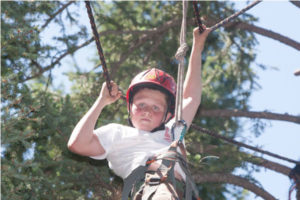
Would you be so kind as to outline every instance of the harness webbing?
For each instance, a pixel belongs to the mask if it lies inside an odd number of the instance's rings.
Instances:
[[[122,193],[122,200],[127,200],[129,195],[136,185],[144,181],[144,185],[140,188],[146,188],[145,185],[146,184],[150,185],[150,189],[143,193],[143,199],[148,199],[147,197],[155,193],[157,189],[161,183],[166,183],[167,185],[171,183],[176,190],[176,186],[175,182],[174,167],[177,162],[185,174],[186,175],[185,179],[185,200],[192,200],[192,195],[193,193],[196,199],[200,199],[198,195],[198,191],[192,177],[188,167],[185,149],[182,143],[178,142],[179,141],[174,141],[170,146],[167,152],[158,155],[152,158],[147,161],[146,166],[141,166],[135,169],[124,181],[124,185]],[[148,180],[144,180],[146,171],[148,173],[148,166],[152,163],[159,160],[163,160],[160,166],[156,172],[160,176],[157,178],[152,178]],[[183,154],[176,151],[178,146]]]

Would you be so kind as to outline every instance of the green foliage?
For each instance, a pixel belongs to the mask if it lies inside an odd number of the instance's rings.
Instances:
[[[110,199],[120,191],[121,180],[110,181],[114,175],[109,171],[106,161],[98,161],[72,154],[67,148],[67,141],[74,127],[83,114],[87,111],[99,94],[103,80],[102,73],[93,71],[83,73],[73,65],[74,72],[68,73],[68,78],[73,84],[69,95],[59,91],[54,91],[50,88],[56,80],[52,77],[52,69],[65,66],[60,63],[65,54],[73,56],[78,49],[78,46],[89,39],[88,31],[90,27],[79,24],[80,12],[83,16],[86,12],[82,2],[73,3],[54,16],[66,2],[34,2],[18,1],[16,2],[2,2],[1,25],[1,78],[1,94],[2,110],[1,115],[2,149],[2,199]],[[91,2],[93,7],[98,30],[102,33],[106,31],[116,31],[111,34],[99,35],[111,77],[125,90],[135,74],[149,67],[157,67],[165,70],[176,77],[177,71],[177,64],[174,58],[178,44],[181,16],[181,3],[170,1],[141,2],[137,1],[124,2],[120,1],[111,2]],[[248,109],[248,99],[254,87],[256,77],[249,65],[256,58],[252,48],[256,45],[254,34],[241,30],[228,29],[219,29],[210,35],[206,43],[203,59],[203,91],[202,104],[205,108]],[[187,143],[196,143],[215,146],[214,155],[220,155],[220,159],[210,159],[199,162],[203,157],[211,155],[196,151],[190,151],[190,160],[193,165],[193,171],[201,173],[220,172],[231,172],[242,164],[242,159],[234,147],[214,138],[190,131],[186,138]],[[214,130],[232,138],[239,132],[240,125],[236,119],[200,118],[198,113],[193,123]],[[204,18],[221,19],[235,12],[229,2],[201,2],[201,12]],[[123,101],[119,101],[105,109],[97,126],[112,122],[127,124],[127,109]],[[226,186],[221,184],[201,184],[199,188],[202,199],[225,199]],[[193,26],[189,24],[187,42],[191,47]],[[165,23],[175,21],[179,21],[167,29]],[[244,20],[256,20],[251,16],[246,14]],[[188,19],[194,16],[190,5]],[[49,33],[54,33],[49,41],[45,41],[46,35],[49,39]],[[100,64],[96,56],[95,67]],[[159,28],[161,32],[154,32]],[[50,23],[46,24],[48,18]]]

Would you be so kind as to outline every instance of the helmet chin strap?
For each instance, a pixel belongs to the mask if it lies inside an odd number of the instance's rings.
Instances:
[[[165,128],[165,124],[168,113],[168,109],[167,109],[162,120],[160,125],[149,132],[156,132],[154,131],[164,130]]]

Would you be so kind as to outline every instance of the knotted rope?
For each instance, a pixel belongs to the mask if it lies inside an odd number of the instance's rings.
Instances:
[[[186,22],[187,12],[188,2],[184,0],[182,1],[183,9],[183,14],[181,27],[180,38],[180,46],[177,51],[175,55],[176,60],[180,61],[179,62],[178,66],[177,83],[176,103],[175,106],[175,121],[177,122],[182,119],[182,107],[183,93],[184,65],[184,58],[188,49],[188,46],[186,42]]]

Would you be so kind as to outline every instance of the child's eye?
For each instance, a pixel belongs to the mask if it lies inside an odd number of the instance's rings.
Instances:
[[[138,106],[140,108],[144,108],[145,107],[145,103],[139,103]]]
[[[158,112],[160,111],[160,108],[157,106],[153,106],[153,111]]]

